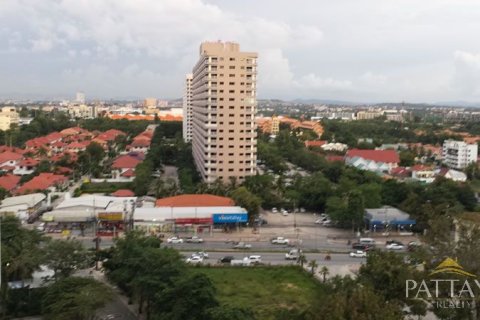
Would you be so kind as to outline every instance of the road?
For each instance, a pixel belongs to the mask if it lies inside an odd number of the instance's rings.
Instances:
[[[238,252],[224,251],[226,252],[208,252],[210,258],[204,260],[204,264],[217,264],[219,259],[225,256],[233,256],[237,259],[242,259],[245,257],[252,255],[260,255],[264,264],[279,265],[296,265],[296,260],[286,260],[285,255],[288,251],[280,253],[264,252],[260,252],[253,250],[243,250]],[[359,264],[365,261],[365,258],[353,258],[346,254],[331,254],[331,260],[325,260],[325,254],[315,253],[307,253],[305,254],[307,261],[315,260],[318,265],[335,266],[352,265]],[[193,252],[191,251],[181,252],[187,259]]]

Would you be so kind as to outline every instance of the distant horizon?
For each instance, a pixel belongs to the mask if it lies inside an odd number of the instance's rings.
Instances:
[[[318,98],[296,98],[292,99],[270,98],[263,98],[256,98],[261,101],[269,101],[276,100],[284,102],[312,104],[317,103],[339,105],[358,105],[365,104],[369,105],[388,104],[395,104],[426,105],[452,107],[457,107],[480,108],[480,101],[439,101],[435,102],[415,101],[350,101],[338,99]],[[5,103],[6,101],[21,102],[30,102],[34,103],[47,102],[75,101],[75,96],[70,95],[68,96],[52,97],[6,98],[0,96],[0,102]],[[147,98],[153,98],[166,101],[175,101],[182,100],[182,97],[172,98],[156,97],[152,96],[140,97],[97,97],[89,98],[86,93],[86,102],[101,101],[114,101],[137,102],[141,101]]]

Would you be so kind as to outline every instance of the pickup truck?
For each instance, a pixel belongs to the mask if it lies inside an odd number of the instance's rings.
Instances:
[[[252,247],[251,244],[248,244],[244,242],[240,242],[236,243],[233,247],[235,249],[250,249]]]
[[[285,259],[288,260],[297,260],[302,252],[301,250],[294,249],[289,252],[285,254]]]
[[[273,244],[289,244],[289,239],[287,239],[283,237],[277,237],[271,240],[272,245]]]

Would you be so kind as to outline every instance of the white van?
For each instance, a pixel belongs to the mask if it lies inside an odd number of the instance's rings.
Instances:
[[[359,241],[360,244],[373,245],[375,245],[375,240],[371,238],[360,238]]]

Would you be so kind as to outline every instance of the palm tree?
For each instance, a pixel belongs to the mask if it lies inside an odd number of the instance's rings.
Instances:
[[[312,260],[308,263],[308,267],[312,268],[311,269],[311,271],[312,275],[313,275],[315,271],[318,266],[317,262],[315,261],[317,260]]]
[[[325,266],[323,266],[320,270],[319,272],[322,276],[324,284],[326,282],[326,278],[328,274],[329,276],[329,269]]]
[[[298,258],[297,259],[297,263],[301,265],[302,269],[304,265],[307,261],[307,259],[305,255],[304,254],[300,254]]]

